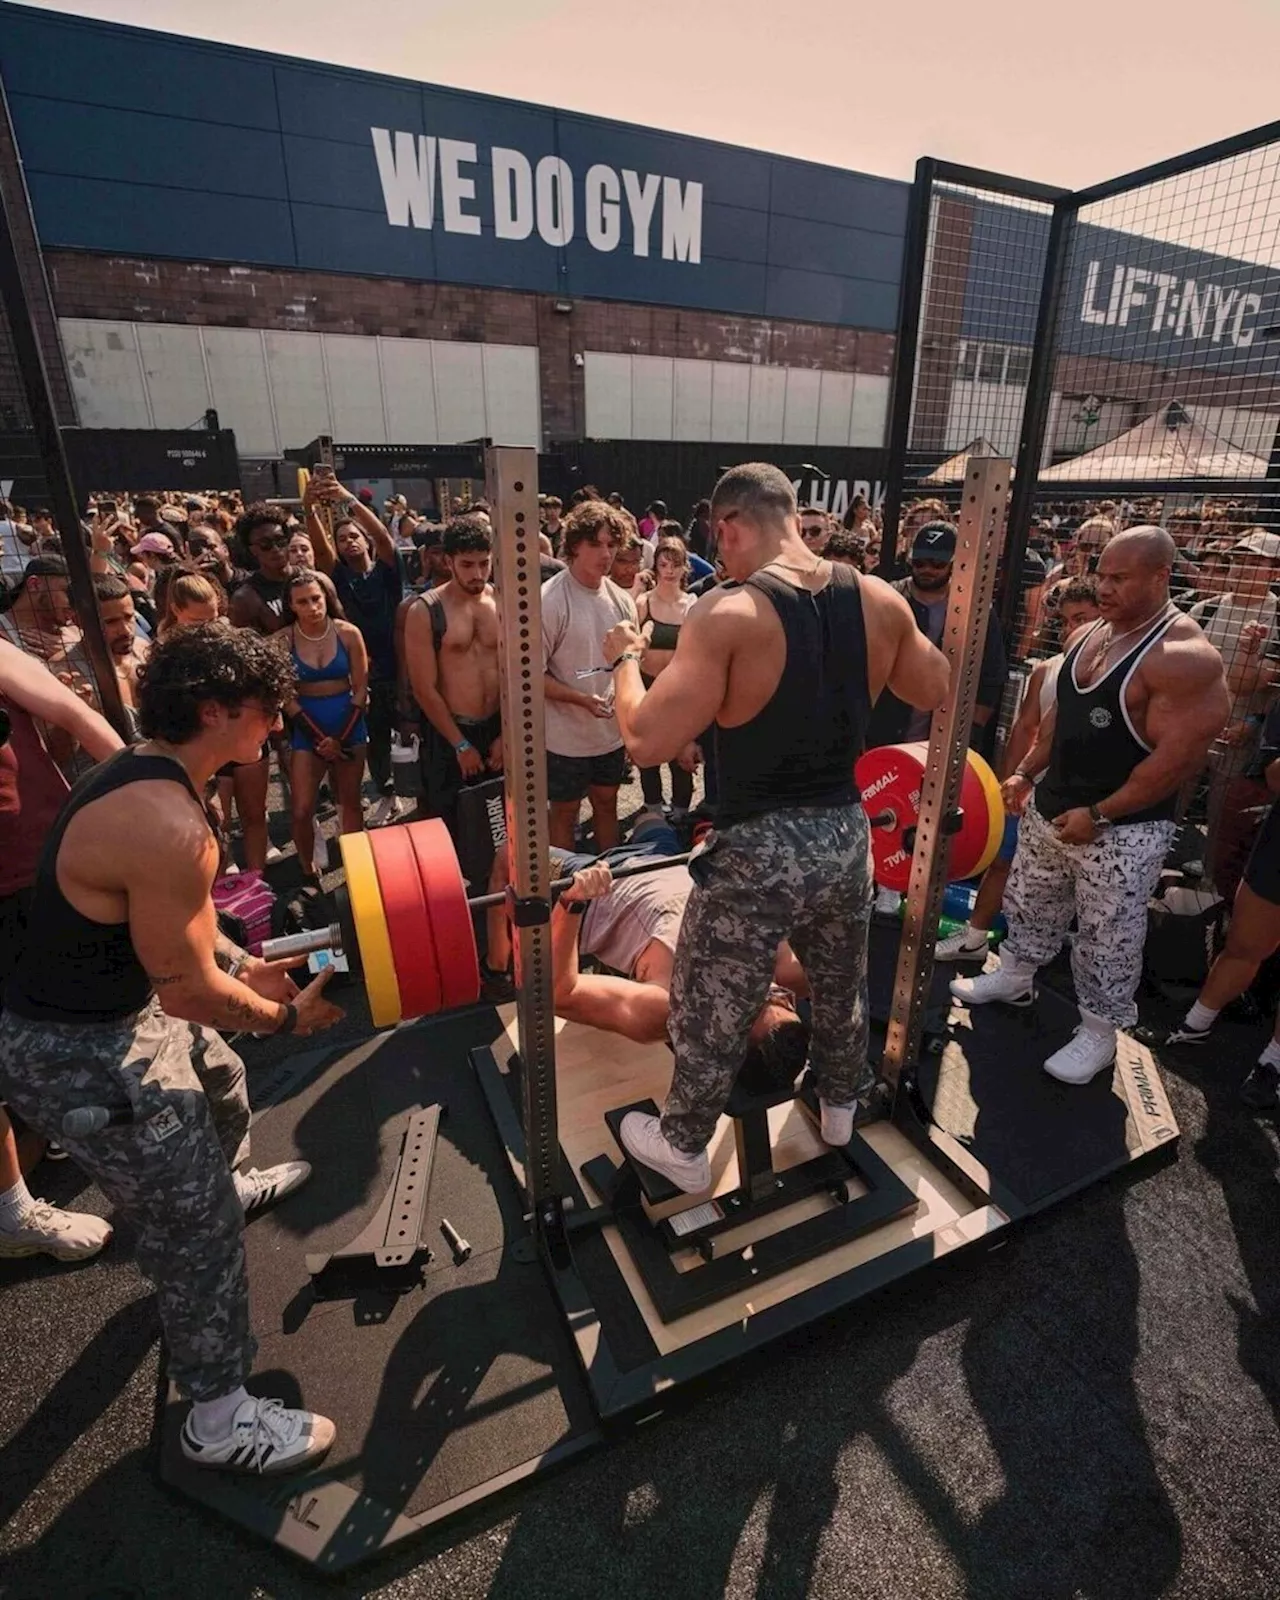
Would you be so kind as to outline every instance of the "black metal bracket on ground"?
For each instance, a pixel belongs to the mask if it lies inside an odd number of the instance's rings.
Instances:
[[[407,1293],[421,1285],[423,1270],[434,1257],[422,1238],[422,1233],[443,1106],[435,1105],[410,1115],[395,1173],[375,1216],[349,1245],[331,1254],[308,1254],[305,1261],[316,1300],[352,1298],[370,1292],[394,1295]]]
[[[804,1263],[917,1208],[917,1196],[857,1132],[848,1145],[776,1174],[774,1192],[762,1201],[739,1189],[655,1223],[643,1208],[642,1193],[656,1204],[669,1197],[669,1184],[627,1156],[619,1167],[603,1155],[584,1165],[583,1174],[602,1197],[612,1203],[614,1221],[663,1323],[670,1322]],[[830,1201],[828,1208],[747,1245],[727,1246],[716,1237],[753,1219],[820,1194]],[[695,1250],[704,1264],[680,1271],[672,1257],[681,1250]],[[621,1118],[629,1110],[657,1111],[650,1102],[605,1114],[616,1139]]]

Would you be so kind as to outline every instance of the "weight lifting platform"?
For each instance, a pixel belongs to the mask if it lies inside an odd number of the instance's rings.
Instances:
[[[186,1406],[171,1394],[162,1414],[161,1475],[172,1487],[323,1571],[339,1573],[601,1445],[612,1433],[657,1414],[697,1379],[940,1262],[1000,1245],[1012,1224],[1120,1170],[1173,1149],[1178,1133],[1150,1052],[1123,1037],[1117,1072],[1080,1089],[1057,1084],[1038,1065],[1072,1030],[1075,1008],[1046,986],[1033,1010],[955,1008],[941,1052],[928,1058],[896,1118],[861,1130],[867,1146],[909,1195],[910,1206],[861,1235],[731,1295],[664,1322],[617,1224],[590,1219],[596,1196],[582,1168],[617,1151],[604,1111],[666,1092],[671,1054],[561,1021],[556,1033],[562,1150],[574,1200],[571,1258],[558,1265],[541,1260],[524,1221],[515,1011],[480,1008],[401,1028],[335,1054],[254,1121],[255,1161],[311,1160],[312,1183],[246,1229],[253,1327],[260,1346],[252,1390],[322,1410],[338,1423],[333,1454],[313,1473],[286,1479],[234,1477],[188,1466],[177,1441]],[[421,1235],[438,1245],[417,1289],[362,1290],[351,1299],[315,1300],[306,1259],[346,1247],[375,1216],[394,1178],[406,1129],[419,1106],[445,1103]],[[782,1171],[829,1153],[798,1100],[768,1112],[774,1162]],[[814,1194],[720,1239],[726,1250],[834,1208],[830,1195]],[[724,1118],[711,1148],[718,1194],[737,1183],[732,1125]],[[473,1244],[470,1260],[457,1267],[439,1235],[444,1216]],[[675,1271],[703,1265],[693,1249]]]

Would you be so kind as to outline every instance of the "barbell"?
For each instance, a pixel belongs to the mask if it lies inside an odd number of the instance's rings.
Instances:
[[[263,942],[262,955],[269,960],[329,950],[344,957],[353,976],[363,980],[374,1025],[380,1027],[476,1003],[482,988],[473,917],[476,912],[504,906],[517,924],[525,911],[510,889],[469,898],[452,839],[441,819],[430,819],[340,836],[338,841],[346,882],[334,893],[338,919],[329,926]],[[883,887],[906,889],[928,746],[922,744],[876,748],[859,759],[855,773],[869,816],[876,879]],[[962,785],[960,810],[953,814],[948,877],[958,879],[981,873],[994,857],[1003,834],[1004,815],[997,782],[988,765],[971,751]],[[624,862],[613,870],[614,881],[688,863],[689,853]],[[552,898],[571,886],[572,876],[551,882]]]

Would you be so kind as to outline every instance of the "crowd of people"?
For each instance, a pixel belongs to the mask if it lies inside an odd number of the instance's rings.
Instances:
[[[307,986],[227,939],[213,911],[219,882],[267,871],[271,764],[287,793],[297,870],[312,893],[323,894],[315,810],[326,782],[345,833],[401,818],[392,758],[417,744],[418,810],[456,828],[467,791],[502,780],[498,610],[489,509],[482,500],[438,528],[394,498],[378,510],[319,466],[296,504],[242,504],[237,496],[121,495],[94,500],[81,531],[127,724],[117,731],[100,715],[60,537],[47,513],[0,506],[0,1090],[14,1117],[0,1111],[0,1254],[85,1259],[107,1243],[109,1225],[35,1200],[23,1175],[55,1138],[139,1229],[139,1260],[158,1285],[173,1377],[194,1402],[182,1438],[189,1459],[214,1467],[287,1471],[321,1455],[334,1438],[327,1419],[251,1396],[243,1220],[307,1181],[305,1164],[249,1169],[244,1070],[225,1033],[317,1032],[340,1015],[324,993],[328,969]],[[909,504],[885,562],[878,512],[861,500],[838,522],[769,465],[732,469],[681,524],[655,499],[640,517],[590,486],[539,502],[549,838],[572,883],[551,917],[555,1004],[561,1015],[640,1040],[671,1040],[675,1075],[660,1117],[627,1116],[620,1134],[630,1152],[692,1194],[708,1186],[707,1142],[739,1072],[767,1086],[812,1070],[825,1140],[840,1146],[881,1104],[867,1054],[866,953],[873,887],[853,760],[864,745],[923,739],[951,684],[942,642],[958,534],[942,499]],[[938,958],[989,966],[957,975],[951,991],[965,1005],[1030,1002],[1035,972],[1069,942],[1081,1026],[1042,1066],[1066,1084],[1086,1084],[1114,1063],[1117,1031],[1134,1027],[1149,903],[1179,825],[1200,806],[1209,825],[1200,878],[1235,900],[1228,941],[1171,1044],[1199,1043],[1280,944],[1272,796],[1280,793],[1280,642],[1272,584],[1280,580],[1280,536],[1224,515],[1160,527],[1139,508],[1103,502],[1077,521],[1047,515],[1031,530],[1016,639],[985,619],[971,740],[990,749],[1010,705],[1010,653],[1022,691],[1001,756],[1007,839],[960,931],[937,944]],[[612,869],[635,853],[665,858],[688,846],[697,817],[714,825],[689,864],[615,882]],[[1253,1107],[1277,1104],[1280,1044],[1269,1043],[1245,1090]],[[109,1137],[65,1133],[64,1113],[87,1102],[117,1107]],[[510,943],[501,914],[489,918],[486,960],[501,973]],[[632,763],[639,768],[645,807],[623,819],[618,796]],[[1009,932],[992,967],[988,935],[1002,913]],[[489,882],[505,882],[506,852],[497,850]]]

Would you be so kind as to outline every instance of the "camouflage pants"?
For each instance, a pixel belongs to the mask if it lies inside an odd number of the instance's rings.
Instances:
[[[811,988],[812,1017],[809,1062],[820,1095],[834,1105],[848,1105],[869,1087],[866,950],[871,894],[866,817],[861,806],[787,809],[748,820],[715,834],[711,845],[690,863],[695,883],[681,927],[671,987],[670,1038],[677,1061],[661,1129],[674,1147],[695,1154],[708,1144],[745,1054],[750,1029],[767,997],[779,942],[790,941]]]
[[[213,1029],[168,1018],[155,1002],[144,1010],[115,1024],[76,1025],[29,1021],[7,1012],[0,1016],[0,1094],[31,1127],[61,1143],[137,1233],[136,1256],[140,1268],[155,1285],[172,1378],[184,1394],[198,1400],[216,1399],[243,1384],[251,1369],[256,1346],[249,1330],[247,1275],[243,1247],[243,1211],[234,1188],[231,1169],[248,1155],[249,1110],[243,1063]],[[133,1108],[133,1120],[114,1124],[86,1139],[69,1139],[62,1133],[62,1116],[74,1108],[99,1105],[113,1111]]]
[[[1079,1007],[1118,1028],[1132,1028],[1139,1018],[1134,998],[1141,976],[1144,947],[1148,930],[1148,905],[1176,829],[1172,820],[1124,823],[1105,829],[1091,845],[1063,845],[1032,802],[1021,820],[1017,846],[1003,901],[1009,930],[1004,950],[1006,958],[1040,967],[1055,958],[1061,948],[1074,914],[1078,926],[1071,953],[1071,967]]]

